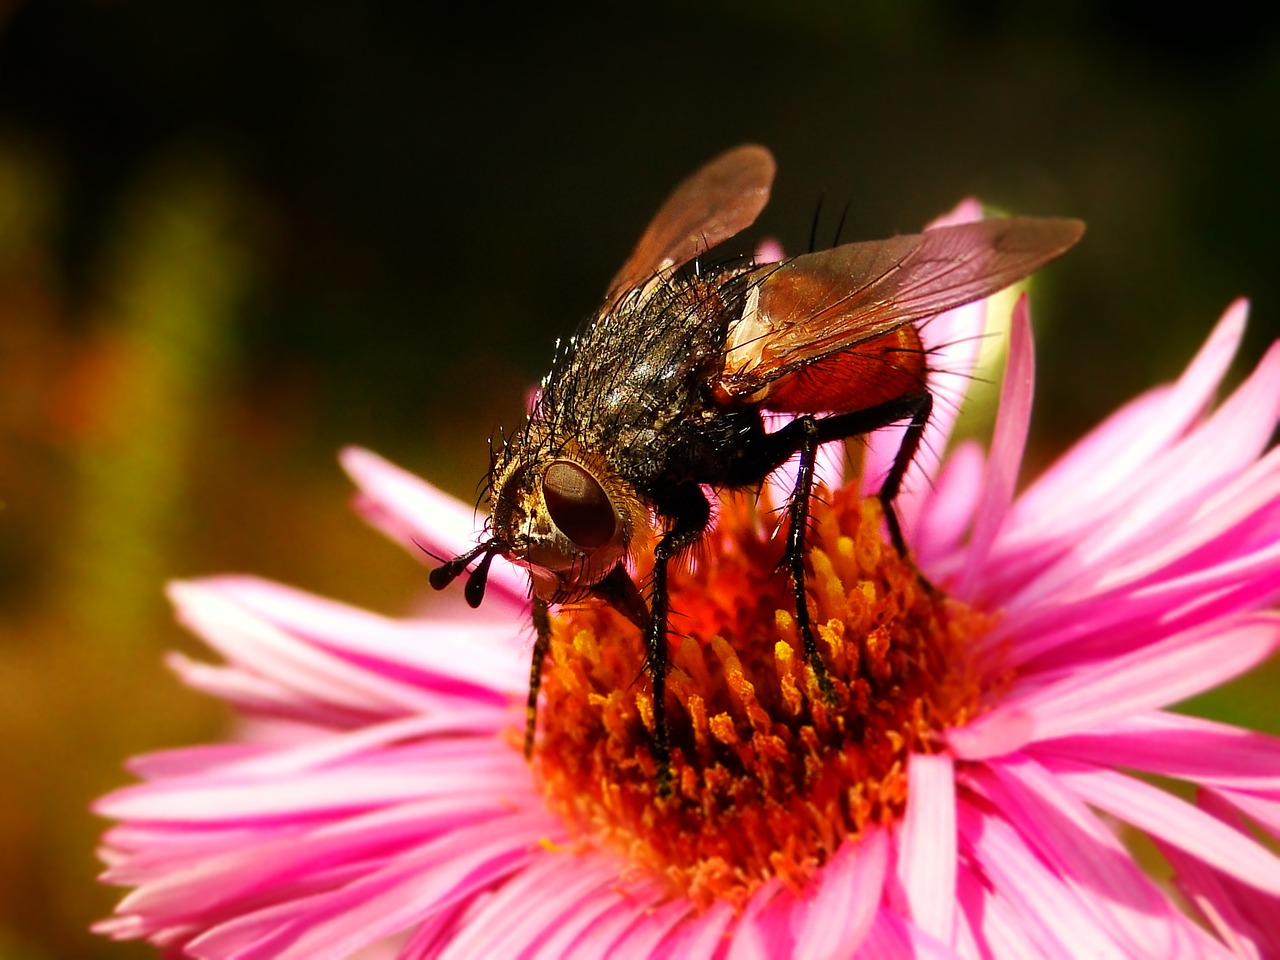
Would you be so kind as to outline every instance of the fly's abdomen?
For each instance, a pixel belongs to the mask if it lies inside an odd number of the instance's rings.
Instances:
[[[761,406],[771,411],[791,413],[845,412],[866,409],[925,389],[926,359],[917,330],[908,323],[893,331],[807,365],[775,382],[766,390]]]

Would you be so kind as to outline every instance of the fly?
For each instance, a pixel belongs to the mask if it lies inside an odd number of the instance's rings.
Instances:
[[[664,700],[668,653],[668,568],[702,538],[713,513],[704,489],[756,487],[798,452],[798,471],[789,502],[784,564],[789,573],[804,655],[828,699],[833,690],[818,648],[806,594],[805,539],[818,447],[906,421],[902,442],[878,495],[892,542],[904,557],[908,551],[893,505],[932,411],[920,325],[937,314],[995,293],[1027,276],[1074,245],[1085,229],[1078,219],[1027,218],[985,220],[872,242],[852,243],[770,264],[740,263],[683,270],[703,252],[752,225],[767,202],[776,167],[768,150],[750,144],[726,152],[687,178],[665,201],[608,289],[603,306],[558,353],[525,425],[494,453],[488,477],[488,538],[432,571],[431,586],[443,590],[476,561],[464,589],[473,608],[482,601],[491,562],[499,554],[530,571],[535,637],[527,705],[526,756],[533,748],[542,665],[550,643],[549,606],[593,598],[612,605],[642,632],[654,709],[652,740],[660,793],[670,790],[670,745]],[[634,539],[655,520],[660,525],[647,599],[625,567]],[[765,411],[795,415],[780,429],[766,429]]]

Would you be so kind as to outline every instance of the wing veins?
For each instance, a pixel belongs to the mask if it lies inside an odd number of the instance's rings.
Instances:
[[[795,318],[787,322],[787,288],[780,289],[777,304],[768,304],[763,286],[776,276],[776,271],[762,278],[759,315],[761,331],[733,345],[727,353],[754,345],[760,354],[756,364],[726,373],[722,385],[731,395],[746,396],[807,365],[885,335],[907,323],[927,321],[940,314],[991,295],[1025,277],[1075,243],[1083,227],[1077,222],[1012,218],[1005,221],[979,221],[878,242],[853,244],[825,253],[796,258],[786,264],[802,278],[806,269],[818,276],[815,282],[833,287],[839,282],[832,268],[845,267],[859,284],[826,304],[820,297],[831,290],[818,289],[815,306],[795,310]],[[858,278],[860,257],[871,258],[874,272]],[[810,267],[794,265],[810,256],[821,258]],[[888,263],[873,262],[888,253]]]

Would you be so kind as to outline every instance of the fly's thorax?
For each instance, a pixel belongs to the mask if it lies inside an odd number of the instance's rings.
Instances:
[[[509,545],[503,555],[530,571],[535,596],[550,603],[563,603],[582,597],[626,558],[635,530],[647,522],[648,512],[632,486],[610,469],[604,458],[575,442],[553,452],[545,450],[531,456],[516,456],[497,466],[492,486],[491,522],[495,538]]]

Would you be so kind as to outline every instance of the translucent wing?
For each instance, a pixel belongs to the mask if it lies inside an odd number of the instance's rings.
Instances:
[[[767,202],[775,171],[775,163],[769,151],[761,146],[745,145],[730,150],[709,162],[680,184],[664,203],[640,239],[634,251],[609,285],[606,302],[611,305],[628,292],[651,281],[657,274],[688,263],[699,253],[735,235],[754,222]]]
[[[990,295],[1023,278],[1070,248],[1083,235],[1084,223],[1072,219],[1012,218],[968,223],[880,241],[849,244],[760,269],[755,289],[740,319],[731,325],[726,346],[726,364],[718,392],[728,398],[762,400],[761,391],[797,370],[913,323]]]

